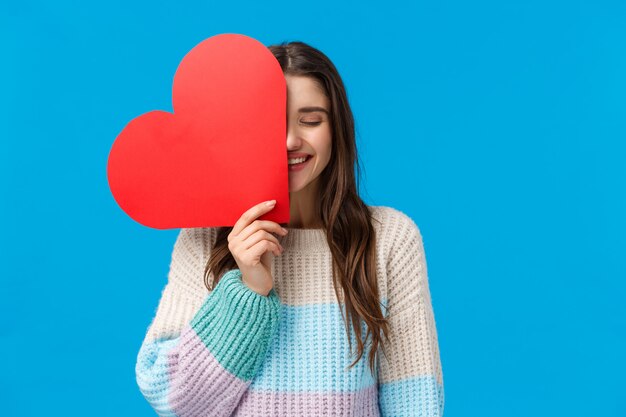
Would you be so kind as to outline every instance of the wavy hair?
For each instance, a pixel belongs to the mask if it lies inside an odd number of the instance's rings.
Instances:
[[[382,312],[376,270],[376,237],[369,210],[358,194],[358,185],[354,170],[355,164],[360,176],[360,168],[357,155],[354,120],[343,82],[336,68],[327,56],[317,49],[303,42],[295,41],[268,46],[278,61],[285,75],[311,76],[323,89],[330,102],[332,148],[330,162],[320,174],[319,196],[316,200],[317,218],[321,219],[333,260],[333,279],[336,297],[340,300],[338,288],[343,290],[346,315],[341,311],[351,352],[352,346],[346,314],[355,332],[357,343],[357,358],[349,367],[353,366],[361,359],[367,339],[371,338],[369,361],[370,370],[374,373],[375,359],[379,344],[385,352],[381,331],[388,338],[388,323]],[[210,257],[205,267],[204,282],[209,290],[215,287],[223,274],[237,265],[228,248],[227,237],[234,227],[219,227]],[[368,328],[363,342],[360,324],[364,321]],[[211,270],[214,276],[212,283],[210,278]]]

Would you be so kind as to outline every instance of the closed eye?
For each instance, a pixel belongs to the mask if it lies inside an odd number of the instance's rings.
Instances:
[[[304,122],[300,122],[304,124],[313,126],[318,125],[322,122],[321,121],[313,122],[306,122],[302,121]]]

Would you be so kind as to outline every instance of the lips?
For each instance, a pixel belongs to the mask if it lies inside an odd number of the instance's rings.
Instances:
[[[302,153],[294,153],[292,154],[288,154],[288,159],[293,159],[305,157],[309,157],[311,156],[310,154]]]
[[[308,164],[308,163],[312,158],[312,156],[308,156],[303,162],[292,164],[288,164],[288,169],[290,173],[300,171],[304,169]]]

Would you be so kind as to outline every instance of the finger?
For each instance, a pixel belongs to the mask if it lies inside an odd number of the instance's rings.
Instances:
[[[263,240],[267,240],[281,247],[280,243],[276,237],[270,233],[262,229],[260,229],[251,235],[247,238],[242,240],[241,243],[246,251],[247,250],[259,242]]]
[[[231,232],[237,235],[247,226],[258,217],[274,208],[275,203],[267,205],[267,201],[258,204],[252,207],[242,214],[241,216],[235,224]]]
[[[259,220],[257,219],[247,226],[240,232],[238,236],[241,240],[245,240],[251,235],[259,230],[264,230],[275,233],[278,235],[285,236],[287,233],[286,229],[285,229],[277,223],[269,220]]]
[[[266,253],[271,253],[277,256],[280,255],[280,249],[275,243],[264,240],[258,242],[252,246],[248,249],[251,258],[255,258],[260,257]]]
[[[273,252],[265,252],[261,257],[261,262],[263,265],[270,266],[272,263],[273,257],[276,256]]]

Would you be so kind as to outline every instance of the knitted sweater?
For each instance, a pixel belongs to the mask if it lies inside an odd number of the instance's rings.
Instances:
[[[243,283],[238,268],[226,272],[211,292],[204,286],[203,273],[216,233],[216,228],[182,228],[174,245],[167,282],[138,354],[135,372],[139,390],[159,416],[247,416],[442,416],[444,406],[443,378],[434,316],[429,289],[424,248],[420,231],[411,218],[398,210],[383,206],[369,206],[377,236],[376,265],[383,313],[389,319],[390,333],[385,356],[380,348],[373,375],[368,365],[369,339],[362,357],[352,369],[346,370],[356,357],[350,353],[339,302],[333,288],[331,254],[323,229],[289,229],[288,235],[278,237],[285,250],[272,263],[274,286],[267,296],[256,293]],[[350,325],[353,352],[356,352],[356,336]],[[362,338],[368,327],[362,324]]]

